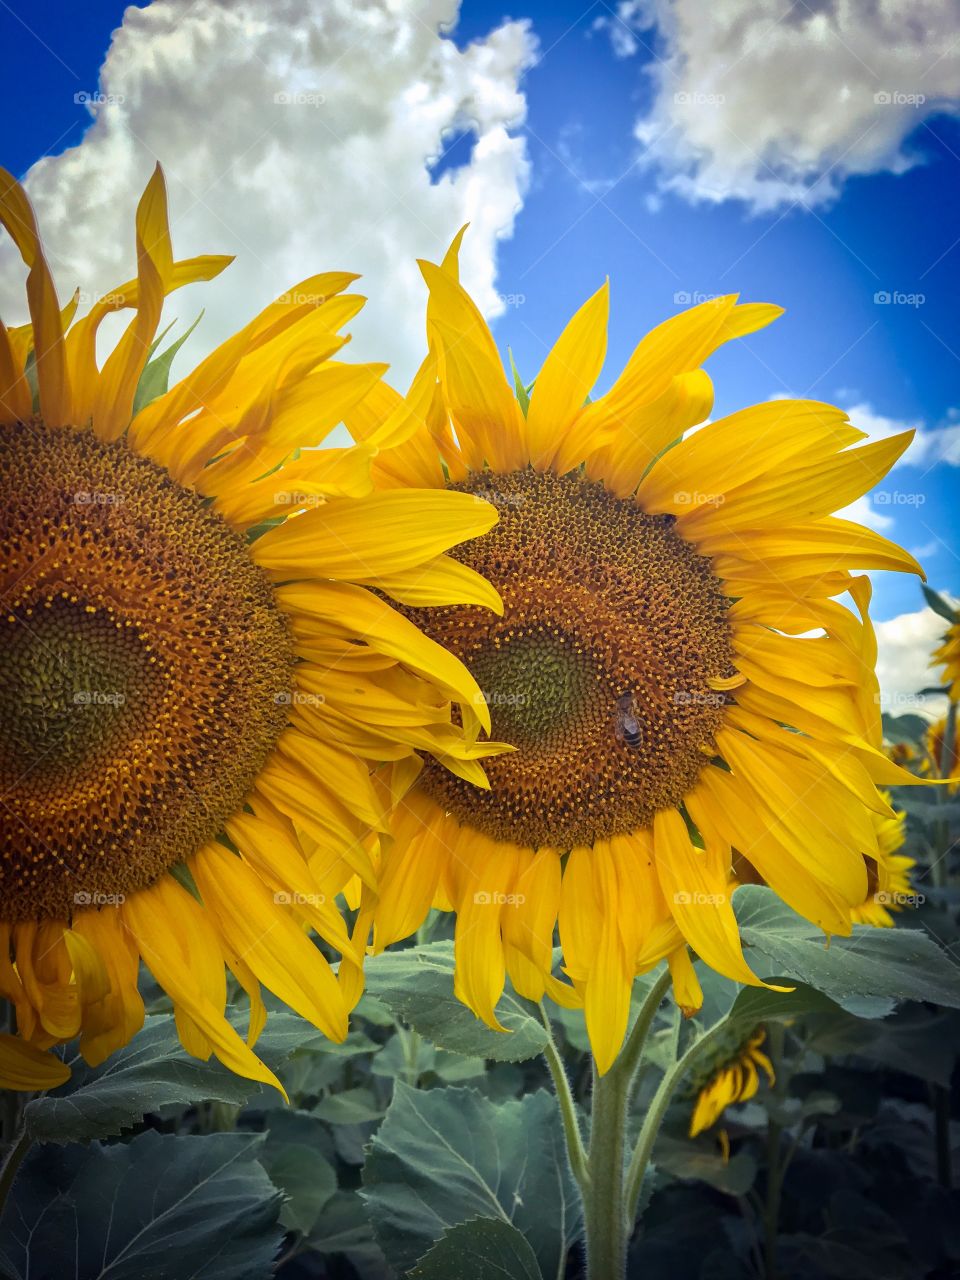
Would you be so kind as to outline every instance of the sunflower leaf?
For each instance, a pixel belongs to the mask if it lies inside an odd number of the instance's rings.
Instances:
[[[454,955],[452,942],[444,941],[382,954],[368,959],[365,966],[366,989],[381,1000],[392,1012],[439,1048],[471,1057],[479,1057],[507,1062],[523,1061],[538,1055],[546,1045],[547,1033],[532,1006],[523,1001],[508,987],[497,1008],[497,1017],[509,1034],[489,1029],[453,994]]]
[[[851,937],[834,936],[827,942],[822,931],[786,906],[771,890],[758,886],[741,886],[733,896],[743,941],[749,945],[748,960],[760,978],[802,981],[856,1014],[862,1011],[856,1006],[861,997],[885,997],[897,1000],[929,1001],[949,1007],[960,1007],[960,969],[923,930],[900,927],[888,929],[854,925]]]
[[[133,407],[134,417],[143,408],[168,390],[170,371],[174,357],[196,328],[203,316],[202,310],[197,318],[184,333],[161,354],[149,360],[142,373],[136,389]],[[151,356],[153,351],[172,326],[170,324],[151,349]]]
[[[933,611],[950,623],[956,622],[958,618],[957,610],[953,607],[937,592],[924,583],[921,587],[927,603]]]
[[[117,1134],[138,1124],[145,1115],[168,1106],[190,1106],[202,1101],[215,1101],[239,1105],[262,1091],[259,1083],[239,1077],[215,1060],[203,1062],[181,1050],[172,1015],[149,1016],[143,1030],[99,1067],[87,1067],[74,1048],[67,1053],[73,1076],[66,1084],[29,1102],[24,1111],[25,1132],[36,1142],[84,1142]],[[274,1069],[312,1038],[319,1038],[319,1032],[294,1014],[272,1014],[255,1051]],[[239,1020],[236,1027],[243,1035],[245,1028]]]
[[[493,1218],[521,1233],[544,1275],[552,1278],[563,1271],[559,1265],[580,1233],[579,1203],[573,1187],[554,1099],[544,1090],[496,1105],[472,1089],[450,1087],[423,1091],[398,1083],[384,1123],[373,1138],[364,1170],[364,1199],[380,1245],[398,1272],[406,1272],[445,1231],[478,1218]],[[424,1270],[424,1276],[462,1274],[455,1266],[446,1271]],[[441,1252],[441,1261],[451,1261],[455,1255]]]
[[[448,1230],[409,1274],[412,1280],[446,1280],[455,1275],[460,1280],[484,1280],[494,1274],[506,1280],[542,1280],[542,1273],[532,1248],[515,1227],[499,1219],[477,1218]]]
[[[257,1159],[263,1144],[262,1135],[212,1134],[204,1137],[163,1135],[148,1130],[127,1144],[39,1148],[28,1157],[13,1186],[0,1223],[0,1273],[12,1280],[51,1276],[80,1279],[109,1275],[112,1280],[167,1280],[172,1276],[203,1276],[204,1280],[268,1280],[282,1234],[278,1226],[281,1197]]]

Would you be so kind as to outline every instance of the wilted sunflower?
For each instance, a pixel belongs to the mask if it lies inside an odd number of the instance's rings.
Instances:
[[[751,1099],[758,1091],[761,1069],[772,1086],[774,1082],[774,1069],[769,1057],[761,1050],[766,1038],[765,1028],[759,1026],[731,1052],[728,1048],[711,1068],[709,1076],[699,1087],[689,1127],[689,1136],[694,1137],[715,1124],[728,1106]]]
[[[916,896],[910,873],[916,864],[915,860],[899,853],[905,841],[905,827],[906,815],[904,811],[894,811],[890,817],[875,815],[874,819],[877,835],[878,851],[875,861],[868,862],[868,898],[852,912],[852,922],[879,927],[892,927],[895,922],[891,912],[900,912],[906,904],[915,900]],[[890,798],[887,793],[880,793],[888,803]]]
[[[915,781],[883,755],[867,579],[851,569],[921,570],[912,556],[875,532],[831,514],[871,488],[908,446],[911,432],[853,449],[863,434],[827,403],[782,400],[753,406],[680,437],[711,412],[712,383],[698,365],[721,344],[766,326],[780,309],[724,297],[684,311],[645,336],[606,395],[588,400],[605,360],[608,291],[605,285],[577,312],[546,359],[530,396],[508,385],[493,337],[458,279],[456,242],[441,266],[425,263],[430,353],[409,395],[419,405],[440,378],[424,429],[374,471],[384,489],[431,485],[495,502],[501,519],[491,532],[453,553],[463,567],[487,577],[504,599],[500,617],[472,605],[410,611],[427,633],[465,661],[486,695],[496,737],[518,748],[488,761],[489,790],[463,769],[458,777],[430,760],[399,813],[382,867],[374,946],[382,947],[414,930],[433,901],[456,911],[457,990],[492,1027],[506,971],[521,994],[583,1003],[597,1066],[606,1071],[624,1039],[633,975],[668,957],[679,1003],[690,1011],[702,1000],[685,945],[731,980],[757,982],[744,960],[730,895],[733,848],[793,907],[829,933],[850,933],[850,911],[867,897],[867,857],[877,858],[875,815],[891,815],[875,783]],[[556,921],[571,987],[550,976]],[[362,441],[372,426],[363,414],[347,414],[347,424]]]
[[[137,980],[141,957],[172,1000],[183,1047],[260,1081],[278,1082],[250,1049],[265,1019],[260,982],[331,1037],[341,1040],[360,988],[359,955],[333,899],[352,876],[374,884],[373,845],[417,748],[476,756],[479,748],[451,723],[451,698],[467,702],[466,725],[485,713],[468,672],[365,586],[411,575],[442,598],[446,548],[492,527],[497,512],[461,493],[372,493],[370,457],[414,428],[406,408],[383,420],[363,447],[307,453],[376,385],[385,366],[331,363],[364,299],[342,292],[355,277],[340,272],[311,277],[278,299],[173,388],[148,403],[144,374],[166,293],[217,275],[229,258],[173,259],[162,174],[152,176],[136,213],[137,278],[110,292],[74,324],[75,301],[61,312],[28,200],[11,176],[0,169],[0,218],[25,260],[31,326],[0,330],[0,429],[2,653],[0,993],[15,1006],[17,1034],[0,1037],[0,1084],[14,1088],[52,1087],[69,1073],[48,1047],[79,1035],[81,1054],[94,1065],[131,1037],[144,1018]],[[135,314],[115,350],[98,369],[94,342],[105,315],[126,308]],[[226,965],[250,996],[247,1043],[225,1016]],[[339,982],[305,924],[344,956]],[[370,759],[396,762],[385,784],[370,779]]]

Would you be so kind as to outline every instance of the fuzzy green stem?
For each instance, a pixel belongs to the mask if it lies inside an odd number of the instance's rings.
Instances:
[[[624,1211],[624,1142],[629,1080],[614,1067],[601,1077],[594,1067],[589,1158],[589,1185],[584,1196],[584,1212],[587,1264],[587,1280],[624,1280],[627,1242],[626,1217]]]
[[[573,1175],[583,1195],[589,1182],[589,1174],[586,1151],[583,1143],[575,1104],[568,1076],[554,1038],[548,1016],[541,1002],[540,1007],[541,1018],[548,1035],[548,1039],[543,1052],[554,1086],[561,1118],[568,1158]]]
[[[726,1028],[728,1020],[725,1018],[703,1035],[687,1050],[663,1076],[651,1102],[643,1122],[637,1144],[630,1162],[626,1180],[626,1213],[628,1222],[632,1225],[636,1217],[644,1179],[662,1122],[674,1092],[697,1058]]]
[[[627,1249],[634,1218],[625,1212],[625,1137],[629,1102],[642,1053],[654,1018],[670,983],[670,971],[666,968],[647,994],[632,1028],[617,1059],[603,1077],[594,1068],[593,1079],[590,1148],[588,1159],[588,1183],[583,1192],[587,1262],[587,1280],[622,1280],[625,1273]]]
[[[764,1255],[766,1280],[776,1280],[778,1272],[777,1247],[782,1189],[787,1162],[781,1151],[782,1127],[771,1115],[768,1119],[767,1142],[767,1183],[764,1210]],[[774,1094],[781,1103],[785,1099],[787,1082],[784,1056],[785,1030],[782,1024],[772,1023],[768,1029],[768,1050],[775,1074]]]
[[[24,1131],[7,1154],[0,1169],[0,1212],[1,1214],[17,1173],[24,1157],[32,1144],[31,1138]]]

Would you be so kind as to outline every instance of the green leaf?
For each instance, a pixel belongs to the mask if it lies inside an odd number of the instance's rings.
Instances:
[[[143,408],[168,390],[170,371],[173,360],[177,353],[196,328],[203,316],[203,311],[181,337],[157,357],[150,360],[143,370],[136,389],[133,407],[134,416]]]
[[[662,1134],[656,1143],[654,1160],[657,1170],[678,1179],[701,1181],[724,1193],[735,1196],[745,1195],[753,1185],[757,1170],[756,1161],[746,1152],[739,1152],[726,1160],[715,1148],[714,1142],[710,1148],[691,1140]]]
[[[787,907],[770,889],[758,886],[743,886],[734,893],[734,906],[744,941],[750,946],[749,961],[760,977],[799,980],[845,1006],[851,997],[878,996],[902,1000],[929,1001],[951,1007],[960,1007],[960,968],[923,931],[898,927],[893,930],[854,925],[851,937],[833,936],[827,945],[823,932]]]
[[[393,1275],[376,1240],[359,1194],[353,1191],[338,1191],[325,1206],[306,1243],[308,1249],[324,1257],[335,1255],[345,1255],[361,1280],[385,1280]]]
[[[331,1124],[362,1124],[379,1120],[384,1114],[384,1109],[379,1103],[371,1090],[363,1087],[357,1087],[332,1094],[317,1103],[312,1113]]]
[[[407,1271],[446,1230],[478,1217],[495,1218],[518,1229],[531,1247],[545,1276],[553,1277],[561,1273],[560,1263],[580,1233],[579,1204],[569,1172],[554,1098],[543,1090],[496,1105],[472,1090],[450,1087],[418,1092],[399,1082],[385,1120],[372,1141],[364,1170],[364,1198],[378,1238],[389,1259],[400,1272]]]
[[[958,611],[949,604],[941,595],[926,584],[921,584],[921,588],[928,605],[932,610],[949,623],[953,623],[958,620]]]
[[[922,742],[930,723],[921,716],[909,713],[896,716],[884,712],[881,718],[884,738],[888,741],[894,743],[901,743],[905,742],[912,745],[917,745]]]
[[[164,1135],[149,1130],[126,1144],[38,1148],[26,1161],[14,1183],[0,1223],[0,1271],[12,1280],[31,1280],[35,1277],[71,1277],[75,1280],[169,1280],[173,1277],[203,1276],[203,1280],[268,1280],[282,1235],[277,1223],[281,1199],[257,1159],[264,1140],[261,1135],[213,1134],[204,1137]]]
[[[477,1218],[448,1230],[410,1273],[411,1280],[486,1280],[495,1275],[500,1280],[544,1280],[533,1250],[518,1230],[501,1219]]]
[[[928,1010],[910,1008],[885,1021],[867,1024],[843,1014],[813,1018],[808,1023],[807,1047],[815,1052],[832,1057],[851,1055],[890,1069],[949,1087],[960,1041],[960,1027],[956,1014],[945,1012],[932,1015]]]
[[[960,821],[960,801],[947,799],[943,793],[944,789],[938,788],[939,797],[928,800],[919,798],[911,795],[903,802],[909,817],[924,823],[944,822],[954,824]]]
[[[547,1033],[530,1005],[522,1000],[508,987],[497,1008],[498,1019],[510,1032],[505,1034],[490,1029],[455,997],[453,985],[454,962],[452,942],[446,941],[381,954],[366,961],[365,972],[367,989],[389,1007],[393,1013],[428,1039],[437,1047],[468,1056],[507,1061],[521,1061],[537,1056],[547,1043]]]
[[[527,416],[529,408],[529,395],[528,390],[521,378],[515,364],[512,350],[508,347],[508,354],[515,387],[515,393],[524,416]]]
[[[844,996],[842,1004],[809,986],[798,982],[791,991],[780,992],[754,987],[741,987],[730,1010],[730,1017],[747,1028],[769,1021],[788,1021],[800,1016],[811,1014],[851,1014],[857,1019],[882,1019],[892,1012],[896,1001],[890,997],[876,996]]]
[[[307,1235],[311,1232],[325,1206],[338,1189],[336,1171],[324,1155],[322,1148],[329,1139],[323,1122],[307,1112],[274,1112],[260,1159],[272,1182],[284,1192],[287,1198],[281,1210],[280,1220],[285,1227]]]
[[[165,1014],[148,1017],[143,1030],[99,1067],[89,1068],[78,1055],[69,1060],[73,1075],[63,1086],[29,1102],[23,1113],[27,1133],[33,1140],[62,1143],[79,1142],[115,1135],[139,1123],[145,1115],[173,1105],[188,1106],[210,1100],[240,1105],[263,1090],[258,1083],[236,1075],[214,1059],[203,1062],[186,1054],[180,1046],[172,1015]],[[257,1053],[274,1069],[308,1037],[314,1039],[319,1033],[295,1014],[272,1014],[257,1044]]]

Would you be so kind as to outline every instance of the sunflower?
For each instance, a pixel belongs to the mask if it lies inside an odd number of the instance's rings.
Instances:
[[[699,1088],[690,1121],[689,1136],[694,1137],[715,1124],[728,1106],[751,1099],[758,1091],[761,1070],[772,1087],[775,1081],[773,1066],[769,1057],[761,1050],[766,1038],[765,1028],[758,1027],[732,1051],[726,1050],[720,1062],[713,1066],[708,1077]]]
[[[945,778],[951,780],[947,788],[951,793],[956,790],[957,782],[952,780],[960,780],[960,747],[954,730],[951,751],[947,753],[945,744],[949,718],[945,716],[929,725],[924,735],[924,745],[928,756],[921,765],[927,775],[934,778]]]
[[[853,449],[863,437],[840,410],[818,402],[779,400],[743,410],[684,434],[710,414],[713,386],[699,365],[722,344],[765,327],[780,308],[722,297],[678,314],[645,336],[606,395],[589,399],[605,359],[608,291],[605,285],[575,314],[544,362],[531,392],[508,384],[493,337],[458,278],[457,239],[441,265],[420,264],[428,287],[428,355],[409,394],[418,404],[434,389],[422,429],[373,472],[382,491],[430,486],[493,501],[501,515],[495,529],[452,553],[464,568],[487,577],[504,599],[500,616],[471,605],[407,610],[429,635],[464,661],[485,693],[496,737],[518,748],[486,761],[490,787],[429,760],[397,814],[381,868],[373,947],[381,949],[415,929],[432,903],[456,911],[456,990],[491,1027],[507,972],[521,995],[583,1005],[598,1069],[607,1071],[624,1040],[633,976],[668,958],[679,1005],[691,1013],[702,1001],[687,947],[731,980],[758,982],[744,959],[730,896],[734,850],[786,901],[827,933],[849,934],[851,910],[868,896],[867,861],[879,853],[874,817],[893,814],[875,784],[917,781],[883,755],[869,580],[852,569],[921,570],[912,556],[875,532],[831,514],[868,490],[908,447],[911,432]],[[347,425],[361,442],[373,428],[364,413],[347,414]],[[552,973],[554,930],[558,922],[565,978]]]
[[[944,668],[943,677],[948,687],[948,696],[954,702],[960,701],[960,618],[951,624],[943,638],[940,647],[934,651],[931,666]]]
[[[490,529],[497,512],[460,493],[373,493],[369,461],[415,428],[406,404],[379,420],[364,446],[306,453],[376,387],[385,367],[330,360],[348,339],[339,332],[364,302],[344,291],[356,277],[338,272],[314,276],[287,292],[168,391],[150,400],[144,376],[166,293],[218,274],[230,259],[172,257],[163,176],[156,170],[136,214],[137,278],[115,288],[74,324],[75,300],[61,311],[28,200],[12,177],[0,169],[0,218],[25,260],[31,326],[0,329],[0,464],[3,621],[0,992],[16,1011],[16,1034],[0,1037],[0,1082],[10,1088],[50,1088],[70,1074],[51,1046],[78,1036],[81,1055],[94,1065],[128,1041],[144,1020],[137,973],[142,959],[171,999],[182,1044],[192,1055],[217,1057],[240,1075],[279,1085],[251,1048],[265,1020],[261,983],[330,1037],[341,1041],[361,986],[361,945],[349,935],[334,898],[351,879],[374,885],[376,849],[390,805],[420,766],[414,750],[476,761],[478,726],[491,723],[469,673],[385,602],[381,589],[415,575],[426,598],[444,598],[447,547]],[[107,314],[127,308],[134,318],[101,368],[94,359],[97,331]],[[227,968],[250,997],[246,1040],[225,1016]],[[338,977],[309,933],[311,929],[343,958]],[[453,699],[463,700],[469,736],[450,720]]]
[[[900,912],[905,905],[915,902],[917,898],[910,874],[916,864],[915,860],[898,853],[905,841],[906,812],[894,811],[891,817],[875,815],[874,820],[877,836],[878,852],[876,860],[868,864],[869,893],[865,901],[851,912],[852,922],[879,927],[892,927],[895,921],[890,912]],[[882,792],[883,799],[889,802],[890,796]]]

